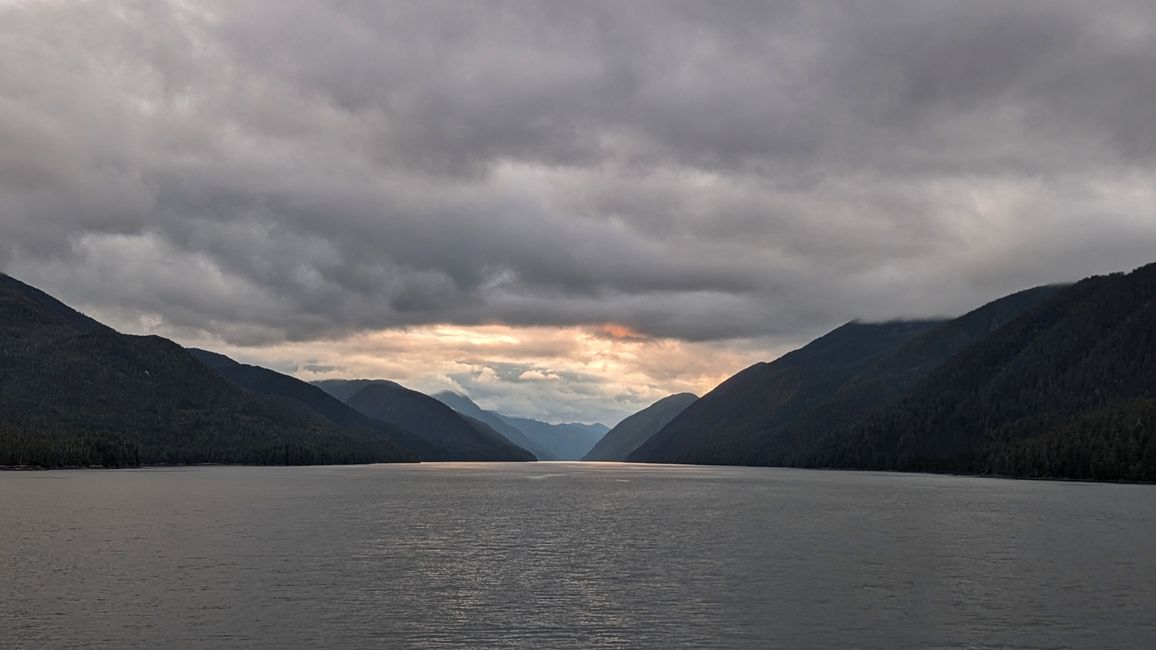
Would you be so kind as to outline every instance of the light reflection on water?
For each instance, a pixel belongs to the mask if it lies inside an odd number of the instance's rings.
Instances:
[[[765,469],[558,462],[525,464],[471,463],[309,468],[235,468],[0,473],[0,647],[657,647],[1155,647],[1156,632],[1156,487],[1007,481],[954,477]]]

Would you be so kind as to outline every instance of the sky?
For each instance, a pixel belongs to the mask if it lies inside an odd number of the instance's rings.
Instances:
[[[307,378],[382,377],[425,391],[453,389],[502,412],[557,421],[614,421],[674,391],[703,392],[750,363],[774,358],[847,321],[958,315],[1011,291],[1156,262],[1156,4],[1147,1],[659,2],[352,2],[249,0],[242,2],[4,2],[0,13],[0,268],[125,332],[158,334]]]

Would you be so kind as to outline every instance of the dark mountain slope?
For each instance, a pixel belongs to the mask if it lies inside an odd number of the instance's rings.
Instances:
[[[0,300],[4,300],[4,312],[0,312],[0,325],[5,323],[16,326],[32,326],[39,324],[52,327],[64,326],[78,333],[96,332],[115,333],[112,329],[75,310],[40,290],[0,272]]]
[[[842,434],[874,412],[884,408],[909,394],[922,380],[952,357],[1005,324],[1056,295],[1065,286],[1053,285],[1025,290],[993,301],[962,316],[943,323],[914,338],[891,355],[884,357],[841,386],[828,400],[802,414],[779,435],[762,439],[750,462],[761,465],[796,465],[822,440]]]
[[[444,451],[405,429],[369,417],[308,382],[258,366],[242,364],[222,354],[194,348],[187,348],[190,354],[229,381],[247,390],[258,393],[293,400],[313,410],[341,429],[359,432],[378,437],[415,454],[415,458],[437,455]]]
[[[524,433],[501,414],[483,409],[469,398],[452,391],[442,391],[431,396],[463,415],[485,423],[498,432],[511,442],[531,452],[540,460],[558,460],[545,447],[540,445]]]
[[[1148,265],[1131,273],[1089,278],[1070,287],[971,346],[936,370],[907,399],[872,417],[849,434],[829,440],[804,462],[810,465],[900,470],[965,472],[1076,478],[1156,480],[1156,429],[1153,425],[1153,402],[1156,398],[1156,265]]]
[[[316,414],[293,401],[251,395],[223,379],[171,341],[155,336],[128,336],[117,333],[9,276],[0,275],[0,465],[64,466],[210,463],[291,464],[398,461],[408,456],[386,441],[341,431]]]
[[[848,382],[913,339],[939,325],[943,321],[914,321],[871,324],[852,322],[773,362],[756,364],[738,373],[688,407],[661,430],[628,456],[630,461],[712,464],[752,464],[757,450],[766,439],[779,434],[799,416],[827,401]]]
[[[410,431],[444,450],[436,456],[427,460],[456,461],[517,461],[536,460],[531,453],[513,444],[486,424],[476,420],[469,420],[433,398],[390,381],[374,380],[367,382],[347,400],[347,404],[367,415]]]
[[[608,432],[582,459],[589,461],[623,461],[635,450],[698,399],[696,395],[689,393],[679,393],[664,398],[626,418]]]

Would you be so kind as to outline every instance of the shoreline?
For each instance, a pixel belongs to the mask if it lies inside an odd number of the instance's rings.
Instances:
[[[621,461],[578,461],[451,461],[457,463],[479,463],[507,462],[520,465],[545,462],[564,462],[569,463],[639,465],[658,467],[718,467],[780,469],[807,471],[874,473],[900,475],[918,475],[946,477],[993,479],[1019,481],[1040,481],[1066,483],[1134,485],[1156,485],[1156,481],[1117,479],[1098,479],[1059,477],[1032,477],[986,474],[842,468],[747,465],[726,465],[671,463],[652,463]],[[432,464],[440,461],[401,462],[292,465],[276,464],[193,463],[189,464],[147,464],[119,467],[89,466],[45,467],[0,465],[0,472],[70,471],[87,470],[123,470],[208,467],[349,467],[380,465],[408,465]]]

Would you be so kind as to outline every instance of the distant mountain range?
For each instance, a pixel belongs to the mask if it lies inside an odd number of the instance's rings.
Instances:
[[[609,428],[603,424],[566,423],[554,424],[542,422],[534,419],[508,416],[508,420],[540,445],[547,447],[552,457],[561,460],[578,460],[589,451],[598,440],[608,432]]]
[[[549,448],[538,444],[500,414],[482,409],[475,403],[467,397],[451,391],[442,391],[431,396],[460,414],[485,423],[495,430],[503,434],[507,439],[523,448],[532,452],[538,460],[560,460]]]
[[[696,395],[689,393],[679,393],[662,399],[623,420],[609,431],[582,459],[589,461],[624,461],[636,449],[661,430],[667,424],[698,399]]]
[[[535,454],[539,460],[580,460],[610,429],[601,423],[592,424],[570,423],[552,424],[529,418],[514,417],[483,409],[467,397],[451,391],[442,391],[432,396],[460,413],[483,421]]]
[[[627,458],[634,461],[764,465],[974,473],[1029,477],[1156,480],[1156,264],[1129,273],[1090,278],[1074,285],[1043,287],[1014,294],[951,321],[847,325],[772,363],[757,364],[735,375],[682,412]]]
[[[532,453],[518,446],[483,421],[463,416],[434,398],[387,380],[324,380],[315,382],[316,386],[335,397],[343,397],[347,405],[370,417],[416,433],[439,451],[418,454],[424,460],[453,461],[473,460],[500,461],[523,461],[536,459]]]

